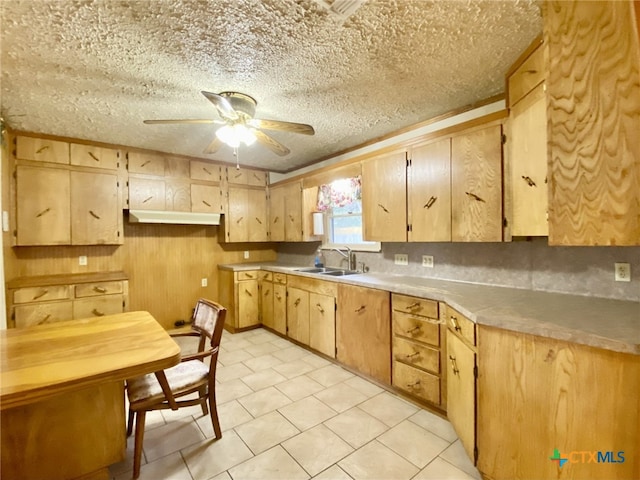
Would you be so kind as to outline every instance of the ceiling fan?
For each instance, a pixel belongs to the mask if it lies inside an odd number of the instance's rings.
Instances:
[[[242,143],[249,146],[256,141],[278,155],[285,156],[291,152],[288,148],[261,130],[283,131],[308,135],[314,135],[315,131],[312,126],[305,124],[273,120],[253,118],[257,104],[256,100],[250,96],[239,92],[226,91],[219,94],[203,91],[201,93],[215,106],[222,120],[206,119],[145,120],[144,124],[222,124],[223,126],[216,131],[216,136],[203,152],[207,154],[215,153],[223,143],[235,149]]]

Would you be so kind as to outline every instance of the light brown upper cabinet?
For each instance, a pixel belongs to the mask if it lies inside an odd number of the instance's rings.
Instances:
[[[407,240],[417,242],[442,241],[451,241],[451,138],[446,138],[415,146],[409,150],[409,167],[407,173],[408,180],[407,191],[407,207],[409,227]]]
[[[547,211],[548,207],[547,174],[547,125],[544,74],[544,48],[539,37],[523,54],[507,74],[509,117],[507,124],[506,159],[507,167],[511,174],[507,176],[510,182],[506,193],[510,194],[511,209],[510,214],[510,235],[515,236],[548,236]]]
[[[140,174],[156,176],[165,176],[165,160],[164,156],[151,153],[133,152],[129,152],[126,154],[128,162],[128,171],[132,174]]]
[[[264,242],[269,240],[268,233],[267,197],[265,188],[258,188],[239,186],[228,186],[228,199],[227,213],[224,219],[223,240],[230,242]]]
[[[451,154],[452,216],[452,242],[502,242],[502,126],[498,125],[479,127],[452,137]]]
[[[639,3],[625,0],[612,2],[543,2],[544,42],[548,51],[546,70],[548,130],[549,243],[555,245],[640,245],[640,92],[640,39],[638,35]]]
[[[120,233],[122,218],[122,212],[119,207],[118,196],[118,176],[114,174],[70,171],[71,183],[71,241],[72,245],[119,244],[124,242]]]
[[[403,150],[377,156],[362,162],[362,195],[363,217],[363,238],[367,241],[392,242],[405,242],[407,238],[406,170],[407,166],[407,151]]]
[[[70,146],[70,164],[72,165],[113,170],[117,170],[119,166],[120,156],[121,155],[119,150],[82,144],[72,144]]]
[[[15,155],[17,159],[37,161],[69,165],[70,161],[70,150],[69,143],[60,141],[20,136],[16,136],[16,148]]]
[[[238,185],[244,185],[261,187],[265,187],[268,183],[268,173],[264,171],[255,170],[243,168],[226,167],[226,177],[229,184]]]
[[[302,193],[301,184],[299,181],[270,188],[269,195],[269,221],[270,237],[271,241],[283,241],[294,242],[303,240],[302,211]]]

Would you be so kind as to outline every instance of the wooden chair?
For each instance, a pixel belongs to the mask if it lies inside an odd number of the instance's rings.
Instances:
[[[215,393],[215,377],[218,353],[227,309],[216,303],[205,299],[198,299],[193,316],[190,332],[172,334],[172,336],[195,336],[200,338],[197,353],[182,356],[181,363],[168,369],[127,380],[127,393],[129,401],[127,436],[131,435],[134,417],[136,417],[133,478],[137,479],[139,475],[144,433],[146,411],[165,409],[177,410],[182,407],[200,404],[204,415],[210,412],[216,440],[222,437],[217,413]],[[196,393],[198,398],[178,399]],[[210,357],[210,364],[207,366],[204,360]],[[208,338],[210,346],[205,349]]]

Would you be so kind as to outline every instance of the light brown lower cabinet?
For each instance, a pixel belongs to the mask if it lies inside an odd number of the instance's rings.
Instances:
[[[478,329],[478,469],[487,479],[499,479],[638,479],[640,475],[640,356],[616,352],[559,340],[483,326]],[[550,458],[554,456],[567,459],[563,466]]]
[[[336,323],[336,334],[337,360],[365,375],[387,384],[391,384],[391,330],[390,307],[390,293],[386,291],[342,284],[338,288],[338,297]]]
[[[232,332],[255,327],[260,326],[260,316],[259,275],[260,272],[256,270],[235,272],[230,270],[220,270],[218,275],[219,283],[219,302],[227,308],[225,323],[225,328]]]

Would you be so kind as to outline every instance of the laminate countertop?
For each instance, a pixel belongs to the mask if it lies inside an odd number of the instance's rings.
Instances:
[[[309,267],[302,265],[289,265],[273,263],[220,264],[219,269],[242,271],[259,269],[290,274],[303,275],[330,281],[382,290],[445,302],[478,324],[572,342],[618,352],[640,355],[640,302],[629,301],[475,284],[429,278],[375,273],[367,273],[336,277],[299,272],[295,269]]]

